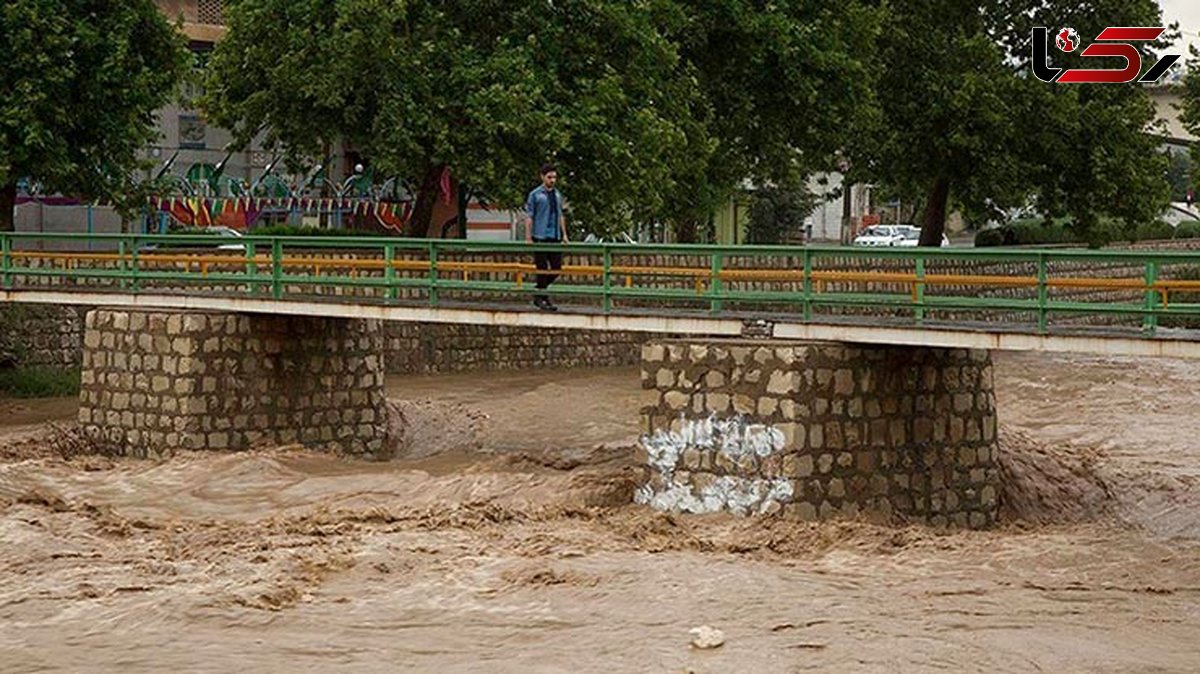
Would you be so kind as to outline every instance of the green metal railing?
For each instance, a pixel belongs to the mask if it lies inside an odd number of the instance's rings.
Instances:
[[[1084,320],[1139,329],[1150,337],[1163,325],[1200,325],[1200,252],[822,247],[576,244],[567,245],[380,238],[243,237],[0,233],[0,270],[4,291],[46,289],[139,293],[242,294],[279,300],[319,298],[347,302],[493,305],[535,293],[532,255],[536,250],[567,253],[566,275],[547,291],[575,308],[604,314],[633,310],[702,311],[712,315],[765,315],[793,321],[820,321],[836,315],[879,316],[916,325],[955,320],[1021,324],[1037,334]]]

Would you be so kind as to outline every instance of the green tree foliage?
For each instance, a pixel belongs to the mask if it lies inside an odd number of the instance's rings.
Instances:
[[[1171,189],[1170,198],[1172,202],[1181,202],[1185,201],[1188,191],[1195,188],[1195,178],[1192,174],[1192,159],[1190,153],[1186,151],[1169,151],[1168,159],[1167,179]]]
[[[136,190],[132,190],[132,174],[138,166],[137,151],[156,138],[153,113],[176,93],[176,85],[187,66],[187,53],[181,37],[150,0],[99,2],[80,0],[21,0],[0,6],[0,124],[0,230],[11,231],[17,181],[26,177],[41,183],[46,190],[90,198],[110,198],[127,207]]]
[[[780,0],[769,3],[746,0],[678,0],[687,20],[675,36],[683,57],[693,66],[710,112],[705,124],[714,149],[710,163],[690,165],[691,172],[678,183],[684,189],[673,201],[669,216],[685,227],[688,219],[704,218],[747,180],[759,185],[775,185],[785,190],[800,189],[810,174],[837,169],[839,154],[862,129],[874,125],[878,108],[873,99],[875,70],[872,60],[882,13],[861,3],[842,0]]]
[[[343,140],[366,155],[379,175],[398,175],[418,193],[409,235],[429,236],[430,214],[445,170],[496,204],[518,205],[535,182],[539,164],[556,159],[573,206],[572,220],[594,230],[606,231],[610,214],[656,211],[688,165],[707,161],[703,104],[693,75],[666,34],[683,17],[667,2],[614,3],[597,0],[515,3],[498,0],[454,0],[439,3],[385,0],[236,0],[227,4],[228,35],[212,57],[206,105],[215,122],[234,129],[243,143],[265,128],[269,140],[298,157],[317,157],[325,145]]]
[[[717,144],[713,164],[726,174],[722,184],[747,178],[757,183],[796,187],[814,172],[836,169],[837,153],[875,117],[873,47],[879,33],[879,12],[865,7],[863,3],[840,0],[784,0],[768,3],[738,0],[680,0],[689,18],[678,38],[685,58],[694,66],[713,116],[710,125]]]
[[[1032,202],[1047,216],[1068,216],[1081,233],[1103,234],[1098,225],[1104,217],[1116,217],[1131,226],[1156,218],[1168,197],[1163,175],[1166,160],[1148,130],[1154,119],[1153,107],[1139,85],[1070,85],[1042,83],[1030,74],[1030,39],[1032,26],[1074,26],[1086,42],[1106,26],[1162,25],[1158,4],[1152,0],[994,0],[980,4],[948,0],[916,0],[888,5],[888,29],[881,34],[877,96],[883,118],[874,133],[862,133],[854,148],[858,175],[925,201],[921,245],[939,245],[950,204],[975,213]],[[1053,59],[1058,67],[1095,67],[1094,62],[1054,50]],[[1143,45],[1148,65],[1151,45]]]
[[[1186,74],[1175,87],[1176,92],[1180,94],[1180,120],[1184,126],[1191,134],[1200,136],[1200,50],[1192,45],[1187,63]],[[1191,159],[1193,164],[1200,164],[1200,145],[1194,144],[1191,149]]]
[[[752,197],[747,238],[747,243],[768,245],[785,243],[791,235],[796,235],[803,231],[805,218],[812,212],[816,205],[816,198],[809,192],[802,189],[763,188],[755,191]]]
[[[216,122],[237,129],[243,142],[265,128],[271,140],[297,155],[313,157],[340,137],[364,153],[383,174],[398,174],[417,190],[418,200],[410,235],[428,235],[428,213],[444,168],[498,205],[519,206],[541,161],[556,159],[573,206],[573,220],[600,234],[627,228],[633,220],[671,219],[694,231],[746,178],[783,185],[796,184],[811,171],[829,167],[861,118],[872,115],[870,54],[878,12],[838,0],[651,0],[635,3],[589,0],[519,3],[490,0],[455,0],[439,3],[386,0],[234,0],[228,7],[229,34],[214,55],[206,105]]]

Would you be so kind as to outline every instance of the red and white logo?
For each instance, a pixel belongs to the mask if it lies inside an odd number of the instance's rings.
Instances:
[[[1084,58],[1104,57],[1125,59],[1125,67],[1117,69],[1063,69],[1049,65],[1048,43],[1049,31],[1044,27],[1035,27],[1032,32],[1032,71],[1038,79],[1048,83],[1126,83],[1133,82],[1150,83],[1159,80],[1182,56],[1174,54],[1164,54],[1145,74],[1141,74],[1142,62],[1142,52],[1131,42],[1151,42],[1157,40],[1166,30],[1162,27],[1109,27],[1102,30],[1093,43],[1082,50],[1079,55]],[[1064,53],[1076,52],[1081,43],[1078,33],[1073,28],[1065,27],[1054,33],[1055,44]]]
[[[1078,47],[1080,42],[1078,34],[1076,30],[1072,28],[1064,27],[1056,34],[1056,46],[1062,51],[1067,53],[1074,52]]]

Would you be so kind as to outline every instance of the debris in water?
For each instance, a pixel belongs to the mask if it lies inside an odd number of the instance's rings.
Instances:
[[[702,625],[689,631],[694,637],[691,643],[692,646],[699,649],[713,649],[721,647],[724,643],[725,639],[722,631],[707,625]]]

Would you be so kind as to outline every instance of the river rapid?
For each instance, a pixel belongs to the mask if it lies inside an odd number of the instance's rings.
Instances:
[[[1197,671],[1200,661],[1200,362],[997,353],[996,383],[1005,481],[1005,525],[989,532],[940,532],[925,528],[659,514],[632,504],[639,381],[633,369],[392,378],[388,386],[410,429],[404,457],[388,463],[351,462],[291,447],[227,455],[185,453],[163,462],[59,454],[52,424],[71,422],[74,400],[0,401],[0,672],[85,671],[489,672],[1102,671]],[[724,632],[725,645],[709,651],[691,648],[689,629],[707,624]]]

